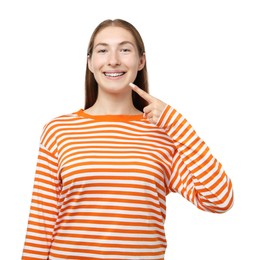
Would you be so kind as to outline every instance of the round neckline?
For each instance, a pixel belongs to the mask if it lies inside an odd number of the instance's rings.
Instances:
[[[97,115],[93,115],[88,113],[83,110],[85,109],[81,109],[76,113],[80,116],[86,118],[88,118],[99,121],[134,121],[143,119],[143,114],[136,114],[132,115],[124,114],[113,114]]]

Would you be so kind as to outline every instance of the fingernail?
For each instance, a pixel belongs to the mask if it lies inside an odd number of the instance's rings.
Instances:
[[[131,81],[129,84],[130,87],[134,88],[135,86]]]

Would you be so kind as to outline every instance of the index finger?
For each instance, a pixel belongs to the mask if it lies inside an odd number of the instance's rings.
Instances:
[[[135,92],[149,103],[151,103],[153,101],[153,97],[149,94],[140,88],[136,85],[132,83],[129,83],[129,85]]]

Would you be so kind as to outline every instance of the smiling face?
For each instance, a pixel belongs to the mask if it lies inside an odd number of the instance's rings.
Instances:
[[[125,91],[129,91],[129,83],[134,81],[139,70],[143,68],[145,64],[145,55],[139,56],[138,50],[133,36],[129,31],[121,27],[109,26],[100,31],[96,36],[94,40],[93,50],[90,57],[88,59],[88,65],[89,69],[93,74],[98,84],[99,92],[104,91],[112,93],[121,93]]]

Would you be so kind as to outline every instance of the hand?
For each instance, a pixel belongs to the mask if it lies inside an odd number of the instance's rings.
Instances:
[[[157,124],[159,119],[167,104],[156,98],[152,96],[137,86],[132,83],[129,84],[133,91],[134,91],[145,100],[150,104],[143,109],[144,115],[144,117],[148,119],[151,123],[156,124]]]

